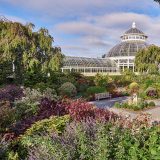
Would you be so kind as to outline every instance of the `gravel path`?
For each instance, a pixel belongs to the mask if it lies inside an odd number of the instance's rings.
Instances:
[[[105,100],[104,100],[89,102],[95,105],[99,108],[107,108],[111,111],[113,111],[113,112],[123,116],[130,116],[131,118],[135,118],[138,114],[143,113],[147,113],[151,115],[151,120],[154,121],[160,121],[160,100],[156,100],[154,101],[156,105],[156,107],[154,108],[142,111],[130,111],[123,109],[115,108],[113,107],[116,102],[120,102],[120,103],[126,100],[129,97],[118,97],[120,98],[116,98]]]
[[[128,97],[117,97],[119,98],[115,98],[104,100],[96,101],[88,102],[94,104],[95,105],[99,108],[109,108],[113,107],[116,102],[120,102],[120,103],[126,100],[127,100]]]

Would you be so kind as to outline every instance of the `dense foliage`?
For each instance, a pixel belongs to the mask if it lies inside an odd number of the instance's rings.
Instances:
[[[63,96],[70,97],[75,97],[77,93],[77,89],[76,88],[72,83],[68,82],[64,83],[59,89],[59,94]]]
[[[53,38],[49,33],[47,29],[43,28],[41,28],[36,32],[33,31],[34,27],[34,25],[30,23],[24,25],[20,23],[7,20],[3,18],[4,19],[0,19],[0,53],[1,62],[10,62],[13,66],[13,72],[16,79],[20,84],[24,78],[24,73],[27,71],[33,72],[36,68],[37,69],[42,72],[48,72],[51,70],[58,70],[61,65],[63,56],[62,56],[60,48],[53,47],[52,48]]]
[[[20,87],[13,85],[9,85],[0,89],[0,100],[1,102],[5,101],[9,101],[11,103],[15,101],[15,99],[20,99],[23,95],[23,91]]]
[[[147,48],[148,49],[143,49],[139,51],[136,55],[135,62],[136,68],[138,72],[156,73],[158,73],[159,69],[160,59],[159,52],[160,54],[160,48],[156,46],[153,45]]]
[[[40,128],[43,128],[41,135],[37,134],[29,135],[22,137],[21,142],[29,151],[28,156],[28,160],[35,159],[53,159],[57,160],[62,159],[78,159],[94,160],[121,159],[127,160],[130,159],[137,159],[141,160],[145,158],[146,159],[158,159],[160,155],[159,154],[160,137],[159,136],[160,132],[160,128],[157,126],[148,126],[146,117],[139,120],[136,119],[132,122],[120,120],[115,123],[108,123],[92,121],[80,122],[72,122],[68,124],[63,132],[59,132],[55,131],[54,127],[60,127],[61,129],[61,124],[65,122],[64,120],[56,120],[59,123],[55,123],[54,119],[51,124],[45,120],[46,125],[49,125],[49,134],[45,125],[44,128],[40,126]],[[38,124],[37,126],[39,128]]]

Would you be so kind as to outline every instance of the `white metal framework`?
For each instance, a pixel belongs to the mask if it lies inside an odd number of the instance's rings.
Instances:
[[[146,42],[147,38],[148,38],[143,32],[136,28],[136,24],[133,21],[132,28],[125,32],[123,36],[121,36],[121,40],[122,42],[111,49],[105,57],[115,61],[119,69],[120,70],[124,71],[126,67],[127,68],[133,70],[134,73],[135,69],[134,60],[137,53],[140,49],[146,48],[149,46]]]
[[[114,47],[106,54],[104,58],[94,58],[74,57],[65,57],[62,69],[62,72],[79,72],[84,74],[93,75],[100,72],[100,73],[107,74],[116,74],[120,72],[120,71],[124,71],[126,67],[127,68],[133,70],[133,72],[135,71],[135,67],[134,63],[135,57],[137,53],[140,49],[146,48],[149,46],[146,42],[147,38],[148,38],[143,32],[136,28],[136,25],[134,21],[131,28],[131,29],[125,32],[123,36],[121,36],[121,40],[122,42]]]
[[[109,59],[99,58],[93,58],[77,57],[65,57],[62,69],[62,72],[79,72],[84,74],[91,73],[106,73],[111,72],[109,73],[115,72],[119,72],[119,71],[115,62]]]

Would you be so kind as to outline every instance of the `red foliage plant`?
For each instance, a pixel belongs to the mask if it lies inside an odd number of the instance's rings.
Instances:
[[[119,117],[115,114],[105,109],[96,108],[94,105],[89,103],[84,100],[80,99],[76,100],[68,100],[65,102],[66,108],[67,111],[73,120],[78,121],[82,121],[91,120],[95,119],[93,120],[105,121],[109,121],[109,120],[118,118]]]
[[[11,130],[15,133],[16,137],[20,134],[23,134],[27,128],[28,128],[34,123],[37,121],[47,118],[48,118],[51,116],[62,116],[68,114],[69,114],[73,121],[86,121],[91,120],[103,121],[103,122],[115,119],[119,118],[118,117],[117,115],[105,109],[101,109],[97,108],[92,104],[89,103],[82,99],[74,100],[65,99],[59,102],[50,101],[49,99],[45,98],[41,100],[41,105],[40,103],[39,109],[36,115],[33,116],[23,120],[13,126]]]

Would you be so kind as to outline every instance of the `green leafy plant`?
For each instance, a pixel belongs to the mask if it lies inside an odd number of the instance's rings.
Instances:
[[[148,106],[153,107],[157,106],[156,105],[155,102],[151,101],[152,102],[149,102]]]
[[[63,84],[59,89],[59,94],[63,96],[72,97],[76,96],[77,92],[76,87],[71,83],[69,82],[67,82]]]
[[[89,96],[92,96],[97,93],[101,93],[106,92],[106,89],[103,87],[95,86],[91,86],[93,87],[89,87],[86,92],[87,92],[88,97]]]
[[[107,87],[108,84],[111,78],[107,75],[103,75],[98,73],[98,75],[97,73],[94,79],[95,85],[101,87]]]
[[[58,117],[54,116],[49,118],[50,119],[45,119],[37,122],[30,127],[32,128],[27,129],[27,130],[24,135],[23,138],[23,139],[27,136],[32,136],[39,135],[45,133],[50,133],[54,132],[61,133],[64,131],[65,125],[69,122],[70,118],[67,114],[66,116]]]
[[[139,87],[138,83],[134,82],[129,85],[129,89],[131,93],[137,93],[139,91]]]

